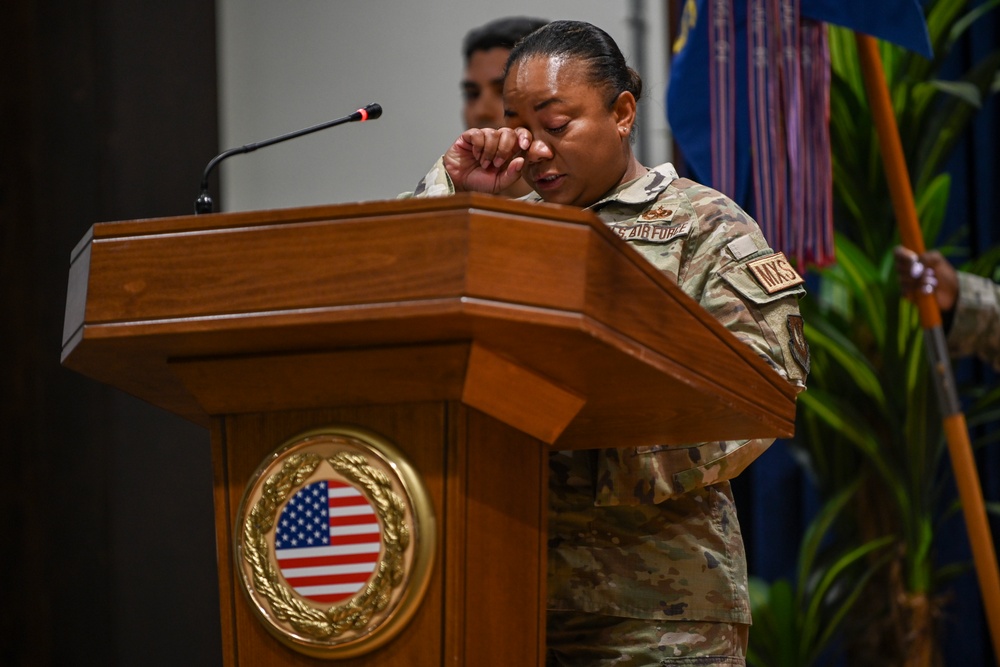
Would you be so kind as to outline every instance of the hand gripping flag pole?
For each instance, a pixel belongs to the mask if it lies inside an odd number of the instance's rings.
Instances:
[[[922,292],[916,297],[933,379],[942,411],[944,429],[971,545],[975,568],[982,595],[995,656],[1000,662],[1000,576],[979,479],[973,456],[966,423],[958,398],[947,350],[940,311],[933,294]],[[878,47],[874,37],[855,32],[862,72],[884,163],[893,207],[899,225],[902,244],[918,255],[926,251],[918,221],[911,187]]]

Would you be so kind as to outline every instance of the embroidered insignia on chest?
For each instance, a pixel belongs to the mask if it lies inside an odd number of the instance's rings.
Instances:
[[[621,238],[627,241],[644,241],[654,243],[666,243],[688,234],[692,226],[692,220],[683,223],[671,225],[662,223],[656,224],[645,222],[639,222],[629,225],[611,226],[612,230]]]
[[[661,205],[646,211],[640,215],[640,219],[645,221],[660,220],[668,219],[673,213],[673,211]]]
[[[773,294],[779,291],[804,283],[804,280],[789,263],[783,252],[778,252],[750,262],[747,265],[755,279],[768,294]]]
[[[803,318],[799,315],[788,315],[787,322],[787,326],[790,336],[789,345],[791,354],[804,370],[808,374],[810,370],[810,354],[809,347],[804,334],[804,323]]]

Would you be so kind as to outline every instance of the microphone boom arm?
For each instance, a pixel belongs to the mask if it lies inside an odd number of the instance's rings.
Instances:
[[[325,122],[269,139],[226,150],[209,161],[203,173],[201,184],[201,192],[195,202],[195,213],[200,214],[213,212],[213,203],[208,191],[209,176],[218,163],[233,155],[248,153],[267,146],[295,138],[341,124],[379,118],[383,112],[380,104],[372,103],[347,116]]]

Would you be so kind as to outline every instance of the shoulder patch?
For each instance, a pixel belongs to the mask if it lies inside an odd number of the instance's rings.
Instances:
[[[808,375],[811,363],[809,347],[804,334],[804,322],[801,315],[789,314],[786,322],[789,334],[789,344],[791,355]]]
[[[804,280],[789,263],[783,252],[778,252],[747,263],[747,266],[758,283],[769,295],[804,283]]]

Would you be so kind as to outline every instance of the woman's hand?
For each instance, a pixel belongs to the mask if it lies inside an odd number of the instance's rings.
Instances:
[[[518,180],[525,161],[523,154],[530,146],[531,134],[525,127],[492,129],[470,129],[464,132],[444,155],[444,165],[457,191],[474,191],[496,194],[514,184]]]

